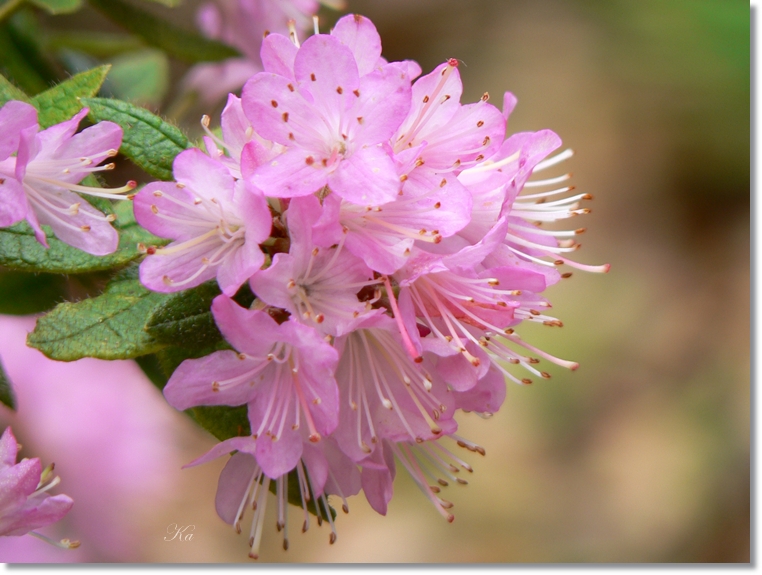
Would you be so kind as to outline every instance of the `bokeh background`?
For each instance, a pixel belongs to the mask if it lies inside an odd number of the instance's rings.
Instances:
[[[329,547],[327,528],[292,534],[290,551],[283,551],[271,517],[262,544],[263,562],[748,562],[750,558],[750,16],[747,2],[736,0],[348,0],[346,9],[371,17],[381,34],[387,59],[417,59],[426,72],[450,56],[460,59],[467,103],[488,91],[497,104],[510,89],[520,101],[509,122],[509,132],[552,128],[576,154],[559,169],[572,170],[577,188],[596,197],[580,224],[587,227],[578,261],[612,264],[608,275],[578,273],[547,293],[564,328],[521,329],[522,336],[541,348],[582,365],[575,373],[552,369],[553,379],[525,387],[510,385],[504,407],[487,422],[469,414],[462,418],[462,434],[485,446],[487,457],[473,456],[470,486],[449,486],[456,522],[445,523],[402,472],[387,517],[375,515],[361,496],[350,500],[350,515],[338,517],[339,541]],[[184,471],[180,468],[216,442],[169,406],[132,362],[53,364],[22,344],[33,319],[0,318],[0,357],[17,391],[19,411],[0,410],[0,426],[12,424],[26,456],[55,462],[63,481],[58,491],[74,496],[76,506],[64,521],[41,532],[83,541],[78,551],[60,551],[30,537],[0,539],[0,559],[6,561],[245,562],[247,542],[216,517],[212,504],[222,460]],[[200,113],[216,113],[178,98],[177,84],[187,67],[120,35],[112,38],[135,45],[97,55],[77,51],[65,38],[75,28],[115,34],[120,31],[89,8],[65,18],[20,13],[0,31],[0,41],[37,43],[57,57],[34,66],[44,87],[50,75],[110,60],[116,63],[109,90],[142,101],[197,135]],[[180,8],[155,10],[190,28],[199,2],[185,0]],[[168,525],[195,525],[192,542],[164,541]],[[6,50],[0,69],[20,83],[38,81],[25,70],[13,69]],[[324,26],[338,15],[325,10]]]

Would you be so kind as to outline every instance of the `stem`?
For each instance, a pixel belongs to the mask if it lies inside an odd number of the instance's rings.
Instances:
[[[24,0],[7,0],[0,8],[0,23],[9,17],[23,4]]]

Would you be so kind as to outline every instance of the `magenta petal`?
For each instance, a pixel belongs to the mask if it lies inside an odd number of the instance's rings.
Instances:
[[[383,148],[379,146],[370,146],[359,150],[341,162],[336,170],[329,176],[328,183],[332,191],[349,202],[361,205],[377,205],[387,203],[397,198],[400,182],[392,160]]]
[[[260,54],[264,69],[267,72],[277,74],[293,81],[294,79],[294,62],[298,49],[290,39],[280,34],[269,34],[263,41]]]
[[[4,179],[0,178],[0,197],[2,200],[0,203],[0,227],[8,227],[26,218],[29,208],[25,192],[22,185],[15,179],[9,177]]]
[[[284,429],[283,433],[275,442],[271,437],[265,436],[258,438],[256,442],[256,455],[257,461],[266,475],[272,479],[276,479],[294,469],[302,455],[303,446],[300,434],[290,429]]]
[[[228,460],[220,475],[215,500],[215,507],[219,517],[228,524],[235,524],[242,500],[246,495],[251,481],[258,467],[255,457],[250,454],[239,451]]]
[[[255,370],[261,362],[240,357],[237,353],[230,350],[222,350],[201,358],[185,360],[173,373],[163,391],[168,403],[177,409],[184,410],[197,405],[241,405],[251,400],[252,388],[248,385],[224,385],[227,380],[239,378],[245,383],[246,374]]]
[[[374,69],[381,55],[382,50],[380,37],[374,25],[369,19],[357,14],[352,14],[343,17],[338,21],[331,32],[331,35],[337,38],[352,51],[355,58],[360,76],[368,74]]]
[[[281,330],[277,323],[265,312],[243,308],[227,296],[221,295],[214,299],[211,309],[216,322],[226,340],[238,351],[258,357],[263,357],[267,355],[275,342],[279,340]]]
[[[33,106],[19,101],[8,101],[0,110],[0,126],[2,126],[2,130],[0,130],[0,161],[4,160],[18,150],[20,134],[23,130],[37,125],[37,111]]]

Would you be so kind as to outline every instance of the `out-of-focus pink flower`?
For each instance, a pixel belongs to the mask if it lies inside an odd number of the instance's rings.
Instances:
[[[156,235],[176,240],[165,247],[145,247],[149,255],[140,265],[140,280],[150,289],[161,292],[172,292],[190,288],[216,277],[223,293],[233,296],[242,284],[258,271],[264,262],[264,256],[258,245],[270,235],[271,217],[266,201],[260,192],[240,180],[234,180],[226,167],[197,149],[190,149],[178,155],[173,166],[176,183],[157,182],[147,185],[134,198],[135,217],[140,224]]]
[[[59,483],[60,479],[53,475],[53,465],[43,470],[39,458],[25,459],[16,464],[18,445],[10,427],[7,427],[0,440],[0,536],[20,536],[34,531],[33,530],[58,521],[68,513],[74,502],[69,496],[61,494],[53,496],[47,491]],[[66,546],[77,547],[79,542],[61,542]]]
[[[264,38],[268,33],[288,34],[291,26],[294,38],[311,28],[313,15],[317,12],[321,3],[336,9],[342,9],[344,2],[340,0],[244,0],[216,0],[202,5],[197,14],[197,25],[206,36],[226,43],[238,49],[244,57],[229,59],[219,63],[204,63],[193,67],[183,81],[183,89],[196,92],[201,98],[203,104],[211,105],[224,97],[227,93],[237,91],[252,75],[263,70],[260,52]]]
[[[122,198],[118,194],[132,190],[135,186],[134,181],[119,189],[103,189],[77,185],[90,173],[114,168],[113,164],[97,167],[101,162],[116,155],[121,143],[123,129],[111,122],[101,122],[75,135],[80,121],[88,114],[88,108],[83,109],[70,120],[60,123],[40,132],[35,108],[23,102],[10,101],[0,111],[0,125],[4,134],[0,139],[0,192],[4,197],[0,211],[0,226],[4,227],[25,219],[35,231],[38,241],[47,247],[46,237],[40,226],[47,224],[61,241],[94,255],[105,255],[116,251],[119,237],[111,225],[114,216],[106,216],[79,197],[78,193],[99,197]]]
[[[62,550],[32,538],[0,538],[0,559],[4,562],[108,562],[141,560],[140,542],[147,527],[163,537],[166,524],[146,524],[135,510],[157,508],[166,503],[182,463],[177,451],[176,425],[181,421],[134,362],[85,359],[69,363],[49,360],[38,351],[26,346],[26,336],[34,328],[35,318],[0,316],[0,357],[17,399],[16,413],[0,407],[0,415],[24,440],[25,447],[56,461],[56,470],[64,479],[67,493],[76,503],[61,522],[39,530],[55,540],[65,536],[81,541],[78,549]]]

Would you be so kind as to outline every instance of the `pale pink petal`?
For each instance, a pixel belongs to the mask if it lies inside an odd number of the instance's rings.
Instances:
[[[155,235],[160,237],[183,241],[193,238],[204,232],[192,222],[197,218],[193,194],[188,188],[180,187],[171,182],[152,182],[141,189],[133,199],[133,207],[135,218],[140,225]]]
[[[276,341],[280,341],[280,326],[265,312],[243,308],[230,298],[224,295],[220,295],[214,299],[211,307],[216,323],[228,342],[238,351],[257,357],[265,357]]]
[[[256,459],[265,474],[272,479],[276,479],[294,469],[302,456],[303,446],[302,440],[299,434],[288,427],[281,436],[274,440],[270,437],[264,436],[259,438],[256,443]]]
[[[181,411],[197,405],[243,405],[251,399],[253,389],[248,385],[226,385],[226,380],[241,378],[244,384],[246,374],[253,371],[260,362],[241,358],[235,351],[223,350],[201,358],[186,360],[175,370],[164,389],[164,395],[170,405]]]
[[[4,160],[18,150],[20,135],[21,131],[37,125],[37,111],[33,106],[19,101],[8,101],[0,110],[0,124],[3,128],[0,131],[0,161]]]
[[[263,41],[260,55],[263,65],[265,71],[282,76],[294,82],[294,62],[298,49],[290,39],[280,34],[270,34]]]
[[[29,208],[25,192],[22,185],[18,181],[10,177],[5,178],[0,178],[0,210],[0,227],[8,227],[26,218]]]
[[[235,524],[242,500],[247,493],[250,483],[258,467],[255,457],[248,453],[239,451],[230,458],[220,474],[215,500],[215,509],[222,520],[231,525]]]
[[[338,21],[331,32],[331,35],[337,38],[352,51],[361,77],[373,71],[381,55],[381,40],[375,26],[369,19],[357,14],[352,14],[343,17]]]
[[[358,150],[341,162],[336,170],[328,177],[328,183],[332,191],[346,200],[353,203],[365,206],[382,204],[392,201],[397,197],[400,185],[393,161],[381,146],[370,146]]]
[[[294,148],[276,157],[267,164],[260,166],[248,181],[268,196],[275,197],[298,197],[311,194],[321,189],[327,182],[329,175],[309,151],[298,148]]]
[[[299,90],[308,92],[314,100],[313,105],[323,113],[330,123],[335,125],[342,112],[350,107],[357,97],[353,92],[360,87],[359,75],[354,57],[350,49],[342,44],[339,39],[326,35],[315,35],[306,40],[302,45],[295,58],[294,65],[295,78],[300,84]]]
[[[200,149],[194,148],[180,153],[175,159],[173,165],[173,172],[177,182],[192,189],[195,194],[204,198],[210,199],[214,198],[218,201],[231,201],[233,196],[234,180],[224,165],[206,155]]]

